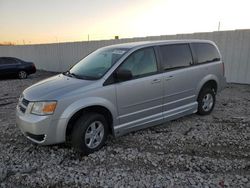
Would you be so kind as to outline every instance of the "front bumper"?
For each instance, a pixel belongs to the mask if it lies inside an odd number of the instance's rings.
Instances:
[[[17,105],[16,114],[16,123],[17,127],[19,127],[23,134],[30,140],[38,144],[45,145],[55,144],[64,142],[65,141],[65,137],[62,133],[58,133],[58,126],[61,127],[65,123],[64,119],[60,120],[54,120],[52,119],[53,115],[44,116],[40,116],[31,114],[28,112],[23,113],[19,108]]]

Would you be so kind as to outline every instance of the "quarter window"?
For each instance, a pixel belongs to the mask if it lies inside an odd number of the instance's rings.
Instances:
[[[131,54],[123,63],[119,68],[119,69],[123,69],[131,71],[133,78],[136,78],[151,74],[156,73],[157,71],[157,65],[153,48],[146,48],[137,51]]]
[[[206,43],[193,43],[192,46],[197,56],[197,62],[198,64],[202,63],[206,63],[215,61],[219,61],[220,60],[220,56],[217,50],[212,44]]]
[[[164,70],[173,69],[178,68],[185,67],[189,66],[192,62],[192,55],[188,44],[173,44],[175,45],[170,45],[160,46],[160,50],[162,57],[163,62],[163,66]]]

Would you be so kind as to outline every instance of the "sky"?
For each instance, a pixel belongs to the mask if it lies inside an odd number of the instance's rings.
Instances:
[[[51,43],[109,39],[116,37],[125,38],[173,34],[217,31],[220,21],[220,30],[250,29],[250,1],[248,0],[91,0],[0,0],[0,43],[7,42],[11,42],[17,44],[28,44]]]

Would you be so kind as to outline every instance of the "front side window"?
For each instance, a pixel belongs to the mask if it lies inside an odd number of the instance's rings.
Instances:
[[[123,69],[131,71],[133,78],[143,77],[143,76],[155,73],[157,72],[157,65],[155,55],[153,48],[146,48],[137,51],[131,54],[123,63],[119,68],[119,69]]]
[[[212,44],[206,43],[193,43],[192,46],[197,56],[197,62],[198,64],[203,63],[207,63],[215,61],[219,61],[220,60],[220,56],[217,50]]]
[[[188,44],[172,44],[170,45],[160,46],[160,50],[162,57],[163,62],[163,66],[164,70],[165,70],[184,67],[189,66],[192,62],[192,55],[189,47]]]
[[[76,78],[87,79],[98,79],[102,77],[122,56],[128,51],[128,49],[108,48],[103,48],[95,51],[83,59],[78,63],[71,68],[67,73],[68,75],[72,75],[76,77]]]

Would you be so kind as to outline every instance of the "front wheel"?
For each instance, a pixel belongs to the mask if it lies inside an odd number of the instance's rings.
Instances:
[[[108,125],[106,120],[104,116],[100,114],[96,113],[87,113],[78,119],[75,124],[71,135],[72,145],[76,150],[81,152],[87,155],[88,154],[92,153],[100,149],[104,144],[107,138],[108,129]]]
[[[201,115],[207,115],[211,113],[214,107],[216,99],[214,90],[211,88],[210,87],[202,89],[198,97],[198,111],[197,113]]]

